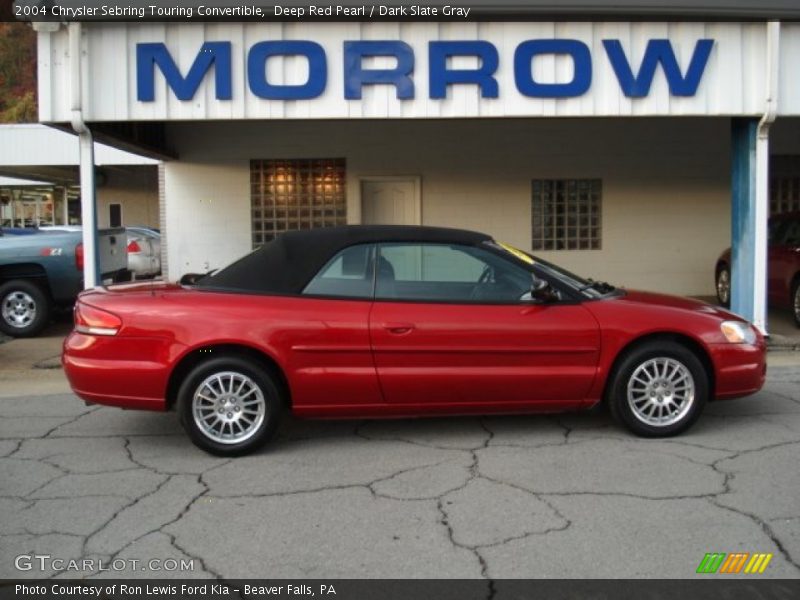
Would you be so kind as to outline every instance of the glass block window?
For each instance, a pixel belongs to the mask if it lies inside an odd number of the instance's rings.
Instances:
[[[537,179],[532,181],[532,247],[533,251],[597,249],[601,249],[601,217],[602,183],[601,179]]]
[[[345,158],[322,159],[252,160],[250,165],[251,177],[251,211],[253,248],[259,247],[285,231],[328,227],[346,224],[346,177]]]
[[[800,176],[779,176],[771,178],[770,187],[770,215],[774,215],[789,212],[800,211]]]

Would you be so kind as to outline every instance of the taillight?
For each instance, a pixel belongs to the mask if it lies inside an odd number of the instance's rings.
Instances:
[[[77,332],[94,335],[104,335],[113,336],[117,333],[122,324],[121,319],[116,315],[112,313],[83,303],[79,301],[75,303],[74,315],[75,328]]]
[[[84,267],[84,257],[83,244],[79,243],[75,249],[75,263],[78,270],[82,271]]]
[[[127,248],[127,252],[130,254],[137,254],[142,252],[141,248],[137,242],[136,240],[132,240],[128,245]]]

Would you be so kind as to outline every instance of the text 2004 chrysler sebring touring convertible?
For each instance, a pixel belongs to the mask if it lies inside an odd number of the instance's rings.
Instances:
[[[696,419],[707,401],[751,394],[762,387],[765,377],[765,341],[758,331],[734,314],[693,300],[615,288],[578,277],[479,233],[427,227],[354,226],[288,233],[220,271],[185,285],[131,284],[83,292],[75,306],[75,329],[64,342],[63,364],[75,393],[90,402],[137,409],[175,410],[194,444],[216,454],[241,454],[262,445],[274,432],[285,409],[306,417],[374,417],[539,412],[586,408],[605,400],[616,418],[638,435],[667,437],[687,429]]]

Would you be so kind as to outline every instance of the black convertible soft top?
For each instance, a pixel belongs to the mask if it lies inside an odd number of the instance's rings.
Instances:
[[[386,242],[419,242],[476,245],[492,239],[488,235],[464,230],[426,226],[354,225],[349,226],[285,232],[264,246],[210,276],[204,277],[197,282],[197,287],[212,290],[236,290],[280,294],[298,294],[327,262],[342,249],[356,244]]]

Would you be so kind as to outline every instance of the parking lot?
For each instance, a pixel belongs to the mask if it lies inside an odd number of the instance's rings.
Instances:
[[[57,362],[58,343],[70,326],[63,320],[41,338],[0,343],[0,577],[84,576],[338,578],[693,577],[706,552],[762,552],[775,554],[762,577],[800,576],[800,472],[797,467],[800,444],[800,352],[771,351],[768,386],[754,397],[711,405],[689,434],[667,440],[638,440],[614,425],[603,410],[568,415],[384,421],[286,421],[276,441],[258,454],[233,460],[213,458],[190,445],[172,414],[155,414],[86,406],[70,393]],[[22,572],[15,567],[19,555],[50,555],[51,559],[94,559],[93,568],[61,573],[48,559]],[[98,571],[99,559],[124,571]],[[183,559],[188,572],[168,568]]]

